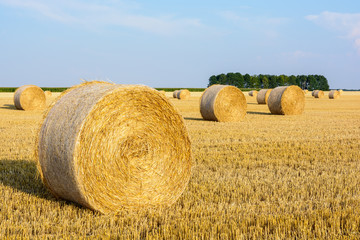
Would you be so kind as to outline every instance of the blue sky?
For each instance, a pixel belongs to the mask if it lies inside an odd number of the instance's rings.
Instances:
[[[222,73],[235,72],[254,74],[321,74],[327,77],[331,88],[360,89],[360,1],[305,0],[271,1],[232,1],[228,0],[218,1],[209,0],[181,1],[106,0],[102,1],[66,0],[59,1],[39,0],[0,0],[0,86],[6,87],[33,84],[44,87],[56,87],[76,85],[82,80],[103,80],[127,84],[143,84],[153,87],[206,87],[210,76]]]

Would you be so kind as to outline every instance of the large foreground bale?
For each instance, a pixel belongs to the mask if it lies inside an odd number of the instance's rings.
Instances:
[[[116,212],[123,208],[139,208],[163,205],[168,206],[175,202],[185,189],[190,177],[192,161],[190,140],[183,119],[166,97],[154,89],[139,85],[123,85],[89,82],[73,88],[65,92],[46,114],[39,133],[37,154],[39,170],[44,183],[55,196],[78,203],[91,209],[105,213]]]
[[[270,94],[271,90],[272,89],[262,89],[258,92],[257,96],[257,100],[258,104],[267,104],[268,98]]]
[[[175,90],[173,93],[173,98],[177,98],[177,93],[181,90]]]
[[[269,109],[272,114],[287,115],[299,115],[303,113],[305,104],[305,96],[303,90],[299,87],[294,85],[292,86],[286,86],[278,87],[272,90],[269,96],[267,105]]]
[[[185,89],[181,90],[180,89],[177,93],[177,98],[180,100],[185,100],[190,98],[190,94],[191,95],[189,90]]]
[[[321,90],[316,90],[314,93],[314,97],[317,98],[323,98],[324,96],[324,92]]]
[[[243,120],[246,114],[246,110],[247,106],[245,97],[241,90],[233,86],[223,85],[213,85],[206,89],[202,95],[200,102],[200,111],[202,116],[205,120],[209,120],[223,122],[235,122]]]
[[[329,95],[329,99],[338,99],[340,97],[340,93],[336,90],[332,90],[331,92],[330,90],[328,97]]]
[[[14,94],[14,104],[16,108],[16,109],[23,110],[40,110],[45,108],[46,104],[46,97],[44,92],[40,87],[33,85],[23,85],[16,90]]]
[[[253,90],[249,92],[249,96],[256,97],[258,93],[258,91],[254,90]]]

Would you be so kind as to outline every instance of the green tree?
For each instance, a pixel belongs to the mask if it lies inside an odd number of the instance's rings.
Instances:
[[[209,78],[209,82],[208,87],[217,83],[217,77],[214,75],[213,75]]]
[[[223,74],[218,75],[217,78],[217,83],[220,84],[227,84],[227,79],[226,75],[222,73]]]
[[[318,84],[317,80],[313,75],[309,75],[307,79],[308,80],[308,84],[307,89],[310,91],[314,90],[318,88]]]
[[[266,89],[269,88],[269,80],[264,74],[261,79],[262,84],[262,88]]]
[[[249,74],[245,74],[244,77],[244,87],[251,88],[255,87],[253,85],[252,78]]]
[[[235,80],[236,78],[235,86],[239,88],[244,88],[244,78],[242,74],[238,72],[236,73],[235,74]]]
[[[288,78],[288,85],[297,85],[296,80],[296,76],[292,75]]]
[[[277,87],[277,76],[273,75],[271,75],[268,77],[269,83],[269,88],[273,88]]]

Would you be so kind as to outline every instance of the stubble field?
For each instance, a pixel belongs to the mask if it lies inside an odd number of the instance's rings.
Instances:
[[[243,122],[235,123],[220,123],[202,120],[199,110],[199,93],[193,93],[190,100],[178,100],[171,97],[173,93],[166,93],[170,100],[184,117],[192,142],[194,165],[190,182],[184,193],[174,205],[168,208],[136,211],[122,211],[117,215],[103,215],[69,202],[55,199],[45,188],[37,174],[35,160],[33,156],[36,133],[42,117],[42,111],[16,111],[13,105],[13,93],[0,93],[0,238],[80,238],[161,239],[210,239],[307,238],[360,239],[360,93],[352,92],[344,92],[340,99],[331,100],[326,97],[322,99],[313,99],[310,92],[306,94],[305,113],[299,116],[283,116],[271,115],[266,105],[258,105],[255,98],[247,96],[247,116]],[[49,102],[56,98],[55,92]]]

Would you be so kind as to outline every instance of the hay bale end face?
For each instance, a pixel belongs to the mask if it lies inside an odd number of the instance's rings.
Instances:
[[[249,96],[256,97],[258,93],[258,91],[254,90],[253,90],[249,92]]]
[[[173,98],[177,98],[177,93],[181,90],[175,90],[173,93]]]
[[[317,98],[323,98],[324,96],[324,92],[321,90],[316,90],[314,93],[314,97]]]
[[[258,104],[267,104],[268,98],[270,94],[272,89],[262,89],[258,92],[257,96],[257,100]]]
[[[14,104],[16,108],[16,109],[23,110],[40,110],[45,108],[46,106],[46,97],[44,92],[40,87],[33,85],[23,85],[16,90],[14,94]]]
[[[305,104],[305,96],[303,90],[299,87],[294,85],[292,86],[286,86],[278,87],[272,90],[269,96],[267,105],[269,109],[272,114],[285,115],[299,115],[303,113]]]
[[[315,97],[315,92],[318,90],[313,90],[312,92],[312,96]]]
[[[180,100],[185,100],[189,99],[191,94],[189,90],[185,89],[181,90],[180,89],[177,93],[177,98]]]
[[[247,106],[246,99],[242,91],[237,88],[233,86],[223,85],[213,85],[206,89],[203,94],[200,100],[200,111],[203,119],[221,122],[237,122],[243,120],[246,114],[246,110]]]
[[[71,88],[59,98],[47,112],[39,133],[37,153],[38,166],[43,182],[55,196],[78,203],[91,209],[105,213],[114,213],[123,208],[139,208],[155,206],[168,206],[175,202],[185,189],[190,177],[192,162],[189,136],[183,119],[166,97],[154,89],[145,86],[135,85],[122,85],[102,83],[87,84]],[[58,126],[62,126],[60,132]]]
[[[329,99],[338,99],[340,97],[340,93],[336,90],[332,90],[331,92],[330,90],[328,97],[329,95]]]

